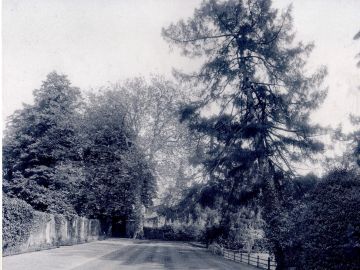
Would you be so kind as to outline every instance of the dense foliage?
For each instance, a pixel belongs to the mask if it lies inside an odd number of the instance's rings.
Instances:
[[[197,226],[201,232],[201,236],[198,239],[208,245],[215,240],[220,244],[227,248],[234,249],[238,249],[242,248],[247,250],[251,250],[260,237],[259,232],[263,226],[263,221],[258,210],[255,206],[257,202],[256,199],[246,204],[233,207],[227,217],[227,225],[221,224],[224,198],[221,186],[208,183],[201,183],[199,184],[194,184],[189,188],[184,191],[181,199],[172,205],[162,205],[157,211],[170,222],[180,223],[185,229],[189,226]]]
[[[115,84],[111,84],[102,90],[102,95],[106,95],[112,98],[117,104],[123,108],[126,121],[134,134],[133,140],[141,150],[157,182],[160,194],[174,182],[175,184],[181,165],[183,172],[188,172],[190,168],[187,158],[192,149],[193,142],[190,138],[188,130],[186,126],[178,121],[179,117],[178,113],[180,104],[188,100],[185,89],[180,88],[179,86],[161,76],[152,76],[147,80],[140,77],[126,80]]]
[[[149,228],[145,227],[144,230],[144,236],[148,239],[154,239],[170,241],[197,241],[201,240],[202,235],[201,226],[191,225],[180,225],[176,226],[172,225],[165,225],[165,226],[158,228]]]
[[[49,74],[40,89],[34,91],[34,105],[25,105],[24,109],[18,111],[9,119],[5,137],[3,141],[3,152],[4,190],[8,195],[20,198],[32,205],[36,210],[63,213],[74,213],[71,194],[77,190],[79,182],[78,177],[81,173],[80,160],[80,146],[76,122],[79,116],[78,111],[80,104],[80,93],[79,89],[72,87],[66,77],[53,72]]]
[[[133,208],[139,209],[142,204],[147,206],[151,204],[151,199],[155,192],[155,185],[154,178],[146,161],[140,150],[134,142],[134,136],[126,121],[124,107],[114,95],[117,93],[105,93],[104,95],[91,97],[85,109],[83,124],[84,137],[83,150],[83,160],[85,172],[85,183],[83,187],[81,196],[84,201],[83,209],[78,209],[89,215],[100,216],[110,216],[130,215]]]
[[[51,72],[43,83],[40,89],[34,91],[34,105],[26,105],[23,109],[16,112],[9,120],[3,144],[3,174],[4,178],[3,189],[6,195],[24,200],[36,210],[61,214],[78,214],[100,218],[117,215],[135,215],[133,210],[139,211],[142,205],[150,205],[155,194],[155,179],[146,159],[140,148],[135,142],[135,136],[134,131],[127,120],[127,114],[124,105],[107,93],[89,98],[86,103],[77,88],[72,86],[66,76]]]
[[[297,233],[298,241],[300,245],[300,249],[298,249],[299,259],[297,267],[301,269],[359,269],[360,261],[360,174],[353,171],[335,170],[329,174],[321,181],[313,192],[307,206],[301,218],[297,218],[296,230],[291,233]]]

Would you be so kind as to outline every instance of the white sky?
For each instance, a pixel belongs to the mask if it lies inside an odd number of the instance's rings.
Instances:
[[[21,107],[22,102],[32,103],[32,90],[39,87],[48,73],[54,70],[67,75],[74,85],[87,90],[133,76],[157,73],[170,76],[172,67],[181,68],[185,70],[193,69],[196,63],[180,56],[176,51],[171,54],[168,44],[160,37],[161,28],[179,19],[191,16],[194,8],[200,4],[199,0],[69,0],[3,0],[3,22],[2,26],[3,38],[3,71],[2,75],[3,93],[3,119]],[[356,69],[354,56],[360,51],[360,41],[354,41],[353,37],[360,29],[360,0],[273,0],[275,7],[283,8],[293,1],[294,26],[298,34],[298,40],[314,41],[316,46],[311,57],[311,66],[328,65],[329,73],[325,84],[329,86],[329,96],[319,111],[315,113],[313,119],[325,125],[335,125],[346,120],[349,113],[360,114],[360,92],[357,88],[360,84],[360,69]]]

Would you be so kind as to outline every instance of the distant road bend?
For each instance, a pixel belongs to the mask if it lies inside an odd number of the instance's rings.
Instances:
[[[56,249],[42,251],[10,256],[3,258],[3,270],[50,270],[54,269],[81,270],[120,270],[124,269],[135,270],[166,269],[176,269],[180,270],[191,269],[232,270],[252,270],[257,269],[246,265],[233,262],[212,254],[203,248],[194,247],[186,243],[178,242],[155,241],[122,239],[107,239],[109,240],[100,241],[78,245],[61,247]]]

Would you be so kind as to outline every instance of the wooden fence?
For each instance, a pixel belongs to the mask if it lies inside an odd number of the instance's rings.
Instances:
[[[267,256],[267,259],[261,258],[264,256],[259,256],[259,254],[252,254],[242,250],[234,250],[224,249],[222,253],[225,259],[233,260],[233,261],[237,262],[248,263],[247,264],[255,266],[262,269],[273,270],[276,268],[276,262],[272,260],[270,256]]]

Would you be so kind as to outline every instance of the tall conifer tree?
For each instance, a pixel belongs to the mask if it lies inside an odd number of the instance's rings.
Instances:
[[[190,128],[208,137],[208,142],[212,142],[205,164],[209,172],[220,182],[228,200],[224,213],[229,209],[230,202],[239,202],[245,191],[261,190],[264,213],[269,229],[267,233],[278,263],[278,269],[284,269],[284,253],[278,235],[282,223],[279,213],[281,198],[280,188],[282,177],[294,174],[293,161],[297,162],[303,158],[322,150],[322,144],[313,137],[320,128],[310,124],[310,112],[319,106],[327,93],[320,87],[327,70],[322,68],[312,74],[307,74],[305,68],[306,60],[314,45],[294,44],[294,35],[292,28],[291,7],[281,14],[271,7],[271,0],[223,1],[210,0],[203,2],[199,8],[195,10],[194,16],[186,21],[182,20],[163,29],[163,36],[170,44],[180,48],[183,55],[193,58],[198,57],[204,60],[200,70],[191,74],[176,72],[179,79],[200,90],[200,99],[183,108],[182,119],[189,121]],[[225,215],[223,223],[227,224]]]

